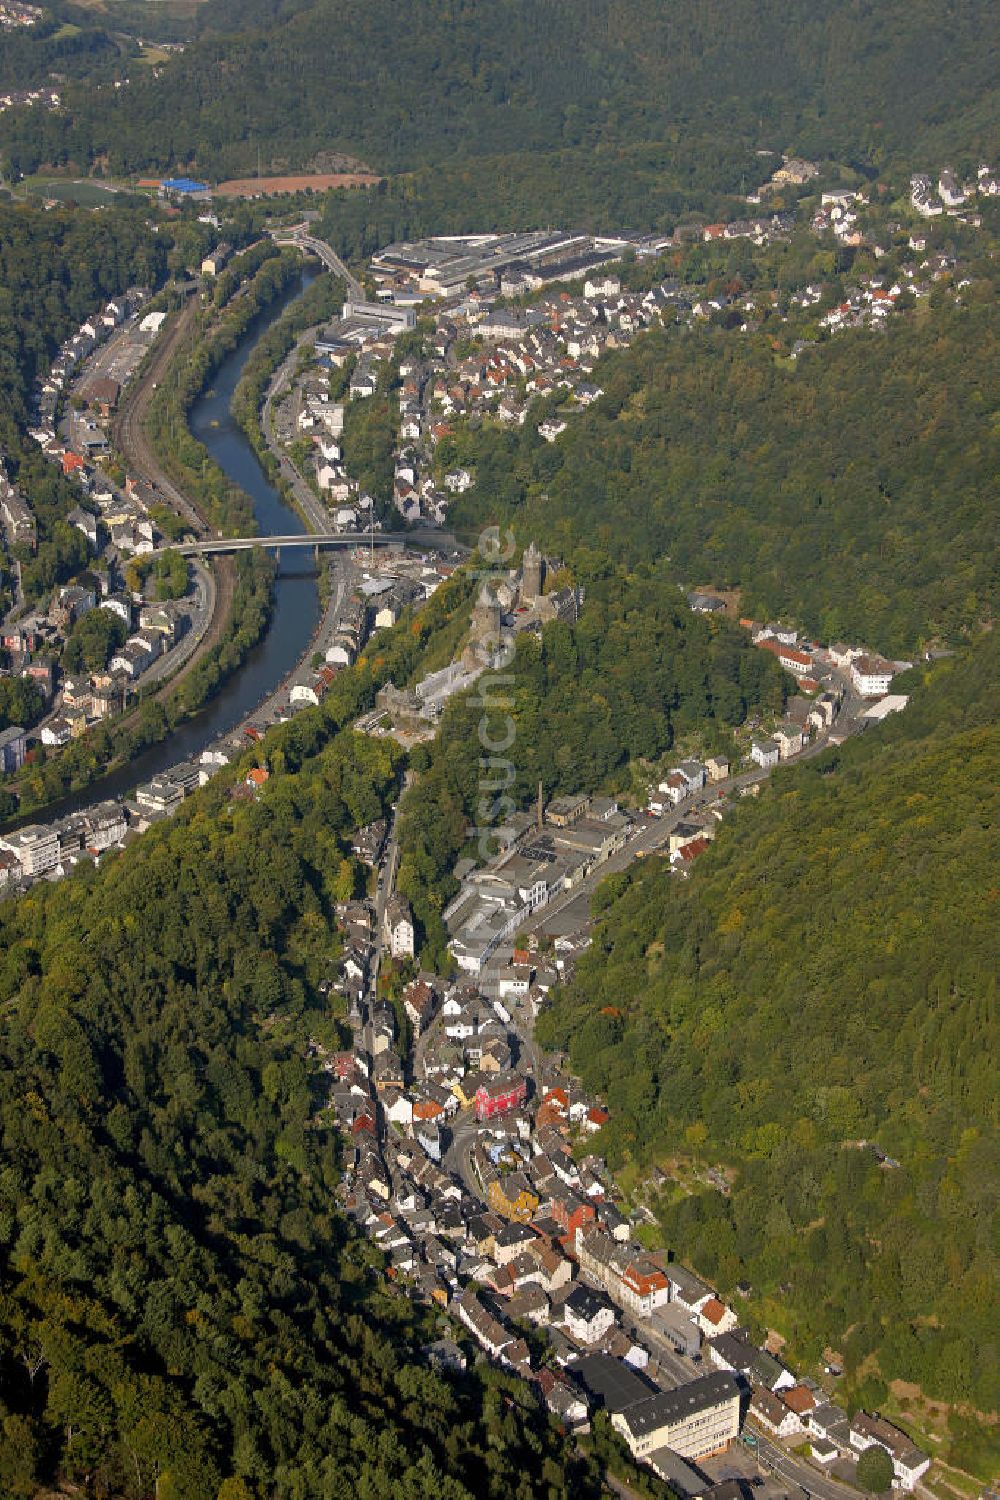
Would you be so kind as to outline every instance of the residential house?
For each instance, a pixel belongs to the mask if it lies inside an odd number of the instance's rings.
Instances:
[[[778,764],[780,757],[780,747],[774,740],[766,741],[755,739],[751,743],[750,758],[763,769],[770,769]]]
[[[509,1264],[530,1245],[534,1243],[538,1237],[534,1229],[524,1222],[512,1221],[504,1224],[502,1228],[496,1231],[493,1237],[493,1249],[489,1252],[498,1265],[502,1267]]]
[[[850,667],[852,685],[862,697],[880,697],[888,693],[895,671],[894,664],[878,656],[865,654],[853,659]]]
[[[561,1422],[569,1427],[579,1426],[587,1421],[588,1411],[586,1402],[569,1384],[546,1368],[539,1371],[537,1382],[549,1411]]]
[[[477,1119],[481,1122],[517,1109],[526,1101],[527,1087],[525,1078],[513,1073],[506,1073],[483,1079],[475,1091],[473,1098]]]
[[[402,995],[404,1009],[417,1035],[425,1030],[433,1016],[436,996],[433,986],[424,979],[419,977],[407,986]]]
[[[414,931],[412,914],[408,902],[397,894],[391,897],[386,906],[385,913],[385,941],[393,958],[414,957]]]
[[[679,1306],[685,1313],[696,1317],[701,1308],[714,1294],[710,1286],[692,1272],[675,1262],[667,1267],[666,1274],[670,1289],[670,1302]]]
[[[796,1385],[795,1378],[783,1364],[767,1351],[756,1347],[746,1330],[738,1329],[710,1338],[706,1346],[710,1361],[716,1368],[744,1376],[755,1387],[761,1387],[775,1394]]]
[[[603,1231],[592,1226],[577,1228],[575,1239],[575,1251],[582,1271],[604,1288],[613,1301],[638,1316],[648,1317],[654,1309],[669,1302],[670,1285],[665,1274],[648,1258],[628,1244],[621,1244]]]
[[[490,1208],[507,1219],[525,1223],[529,1221],[538,1209],[540,1200],[524,1172],[516,1170],[504,1177],[496,1177],[490,1182],[487,1195]]]
[[[463,1291],[458,1303],[458,1314],[460,1319],[469,1329],[480,1344],[492,1357],[497,1358],[505,1347],[513,1341],[513,1335],[488,1312],[473,1289],[467,1286]]]
[[[705,1337],[709,1338],[730,1331],[738,1325],[738,1319],[735,1312],[713,1296],[702,1304],[696,1315],[698,1325]]]
[[[930,1466],[931,1458],[916,1447],[907,1434],[883,1418],[860,1411],[851,1419],[849,1440],[852,1448],[859,1454],[874,1445],[879,1445],[888,1453],[892,1461],[895,1486],[911,1492]]]
[[[615,1314],[611,1304],[598,1295],[579,1283],[568,1295],[563,1305],[563,1316],[565,1325],[572,1336],[579,1342],[590,1345],[600,1342],[615,1324]]]
[[[750,1412],[754,1417],[769,1433],[780,1438],[792,1437],[802,1431],[802,1423],[798,1415],[790,1410],[782,1400],[767,1389],[758,1388],[753,1394],[750,1404]]]
[[[779,748],[779,758],[783,760],[789,758],[799,752],[803,745],[803,735],[801,727],[794,723],[789,722],[778,726],[774,732],[773,737]]]

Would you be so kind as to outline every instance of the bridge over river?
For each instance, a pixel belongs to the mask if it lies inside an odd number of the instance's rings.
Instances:
[[[465,551],[452,535],[438,531],[381,532],[377,531],[351,532],[339,531],[224,538],[208,538],[186,541],[159,548],[146,555],[155,558],[168,552],[179,553],[185,557],[201,557],[229,554],[260,548],[280,553],[283,549],[310,548],[317,552],[324,548],[348,548],[406,546],[441,552]]]

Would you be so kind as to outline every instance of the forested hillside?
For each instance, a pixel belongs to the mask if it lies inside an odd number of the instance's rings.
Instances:
[[[59,343],[107,298],[133,284],[156,286],[166,271],[167,242],[150,233],[145,206],[107,208],[99,214],[81,214],[68,209],[44,210],[0,202],[0,424],[0,446],[9,434],[11,417],[24,424],[28,397],[37,374],[47,369]]]
[[[392,744],[335,733],[371,691],[370,671],[344,674],[325,711],[302,714],[267,746],[274,777],[259,805],[229,803],[221,778],[173,821],[97,874],[40,887],[0,911],[0,1343],[0,1491],[14,1497],[56,1483],[122,1496],[157,1493],[165,1500],[358,1500],[594,1495],[590,1471],[570,1457],[526,1385],[488,1370],[456,1383],[430,1372],[418,1350],[437,1323],[407,1299],[386,1296],[379,1258],[335,1210],[340,1153],[311,1042],[337,1047],[341,1033],[320,987],[338,951],[332,903],[353,891],[350,831],[384,812],[398,784],[400,754]],[[426,625],[385,641],[386,663],[403,670]]]
[[[665,568],[588,577],[584,607],[577,623],[553,622],[541,633],[518,636],[511,665],[447,705],[435,743],[415,751],[412,764],[422,775],[401,806],[399,885],[410,899],[423,930],[429,963],[444,959],[440,912],[457,887],[451,870],[467,843],[470,826],[501,827],[513,811],[531,804],[540,781],[547,797],[566,792],[630,787],[629,763],[654,762],[671,748],[677,736],[696,728],[728,747],[728,734],[755,706],[780,711],[784,696],[783,676],[770,654],[752,650],[744,633],[731,624],[692,615]],[[479,733],[484,701],[497,705],[488,718],[488,735],[495,736],[510,714],[512,742],[502,755],[486,756]]]
[[[1000,819],[1000,645],[992,634],[974,650],[939,666],[911,712],[812,762],[776,775],[757,804],[741,803],[686,882],[654,861],[610,882],[592,949],[537,1026],[541,1042],[566,1048],[587,1083],[606,1092],[614,1117],[604,1143],[614,1159],[677,1165],[688,1187],[667,1186],[658,1207],[674,1249],[731,1295],[746,1280],[753,1317],[787,1334],[794,1356],[819,1358],[827,1345],[845,1354],[849,1386],[871,1406],[886,1400],[885,1382],[902,1378],[961,1408],[952,1416],[948,1449],[984,1476],[995,1470],[997,1433],[974,1416],[1000,1408],[1000,1302],[996,1294],[997,1235],[1000,1230],[1000,1157],[997,868]],[[710,1163],[726,1166],[733,1189],[725,1196],[703,1176]]]
[[[741,614],[789,615],[826,640],[846,635],[898,655],[937,635],[954,639],[995,616],[1000,585],[1000,514],[994,501],[1000,437],[989,392],[996,388],[1000,312],[992,279],[983,279],[963,306],[941,293],[883,331],[853,331],[806,349],[794,363],[774,350],[769,324],[751,334],[707,325],[652,334],[602,362],[595,375],[606,398],[573,418],[555,445],[543,442],[531,421],[515,431],[491,426],[462,438],[454,452],[477,472],[477,487],[463,496],[452,517],[455,524],[511,519],[524,537],[536,536],[573,562],[607,556],[627,562],[667,553],[677,576],[693,584],[741,588]]]
[[[888,154],[980,150],[989,139],[996,82],[988,43],[997,21],[987,0],[964,0],[945,14],[928,1],[891,0],[863,11],[844,0],[819,9],[808,0],[738,0],[735,5],[688,0],[666,7],[653,0],[594,0],[583,6],[564,0],[432,3],[401,16],[391,0],[320,0],[304,9],[264,16],[258,6],[240,33],[212,31],[210,17],[200,39],[153,77],[134,67],[126,90],[69,90],[67,112],[24,111],[3,115],[0,138],[19,169],[70,159],[83,166],[106,155],[114,173],[187,165],[220,177],[253,169],[261,145],[270,164],[303,164],[319,150],[346,150],[389,172],[459,157],[573,151],[572,170],[583,184],[594,148],[649,142],[652,156],[683,141],[678,180],[697,170],[705,188],[737,188],[755,147],[839,156],[876,165]],[[926,58],[946,55],[948,67],[928,69]],[[214,14],[232,24],[234,7],[217,7]]]

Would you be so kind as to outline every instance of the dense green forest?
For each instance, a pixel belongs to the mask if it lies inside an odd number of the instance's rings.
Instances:
[[[320,989],[338,950],[332,903],[351,879],[350,832],[384,812],[398,785],[400,753],[391,743],[357,738],[340,727],[370,695],[376,676],[368,661],[340,679],[325,708],[302,715],[271,739],[267,753],[274,776],[258,804],[228,802],[226,772],[176,817],[102,870],[38,889],[0,911],[0,1143],[0,1485],[5,1495],[32,1494],[40,1485],[74,1483],[96,1493],[178,1500],[295,1500],[563,1496],[595,1495],[593,1474],[569,1455],[526,1385],[482,1369],[455,1383],[430,1372],[418,1353],[437,1321],[407,1299],[386,1294],[379,1256],[335,1210],[340,1154],[310,1040],[337,1046],[342,1032]],[[432,616],[415,634],[407,623],[384,642],[384,664],[400,671],[463,594],[458,585],[432,604]]]
[[[422,6],[407,16],[404,33],[392,0],[320,0],[282,15],[265,6],[247,15],[242,32],[213,30],[210,16],[183,55],[153,75],[134,67],[126,90],[68,89],[66,111],[11,111],[0,120],[0,142],[18,171],[42,162],[87,164],[104,157],[115,174],[186,165],[219,177],[254,169],[260,145],[271,167],[304,164],[320,151],[343,150],[393,172],[465,157],[568,153],[562,168],[584,186],[595,149],[649,142],[647,161],[665,155],[678,188],[697,172],[705,188],[737,191],[754,147],[840,157],[876,166],[890,155],[928,150],[969,153],[986,147],[995,117],[996,80],[988,43],[997,21],[987,0],[963,0],[946,15],[929,3],[892,0],[862,12],[846,0],[818,9],[807,0],[743,0],[727,5],[689,0],[665,8],[654,0],[611,1],[513,0],[493,7],[476,0]],[[631,192],[628,212],[643,215],[641,194]],[[926,57],[947,56],[947,68],[927,69]],[[218,6],[214,16],[232,24],[236,11]]]
[[[995,493],[999,435],[989,394],[996,384],[1000,316],[992,278],[983,277],[959,306],[945,288],[883,332],[859,330],[825,340],[793,362],[774,349],[770,324],[746,334],[711,325],[654,332],[602,361],[594,376],[606,397],[572,419],[555,445],[542,441],[532,420],[514,431],[489,424],[460,436],[447,453],[475,469],[478,484],[456,503],[449,519],[459,528],[510,519],[523,537],[535,536],[583,568],[605,555],[626,562],[668,554],[676,576],[695,586],[738,587],[745,615],[790,615],[826,640],[845,636],[900,654],[935,636],[956,639],[994,617],[998,601],[1000,538]]]
[[[107,298],[132,285],[156,286],[162,281],[166,267],[167,241],[150,232],[147,205],[110,206],[98,214],[79,213],[69,208],[43,209],[0,202],[0,423],[0,444],[8,437],[12,417],[24,423],[29,393],[39,372],[47,369],[59,344]]]
[[[64,24],[50,14],[33,27],[0,31],[0,87],[20,90],[44,87],[62,89],[67,79],[85,79],[91,83],[120,71],[125,57],[137,49],[123,38],[114,39],[107,31],[95,26],[91,17],[80,16],[80,24]]]
[[[723,737],[756,706],[781,711],[784,690],[782,673],[770,655],[751,648],[744,633],[728,622],[692,615],[666,568],[606,572],[588,581],[585,603],[577,623],[552,622],[539,637],[528,632],[517,637],[511,665],[447,704],[435,742],[414,751],[411,764],[422,774],[401,803],[399,886],[409,898],[424,934],[427,962],[444,962],[441,911],[457,888],[451,869],[468,842],[473,855],[477,846],[467,833],[469,826],[501,827],[514,810],[531,804],[540,780],[546,796],[572,791],[628,788],[630,762],[655,762],[681,735],[694,729]],[[488,756],[478,736],[484,701],[491,704],[489,735],[510,716],[511,747],[501,755]]]
[[[603,1141],[613,1161],[682,1163],[702,1176],[693,1189],[668,1186],[658,1204],[660,1220],[675,1250],[730,1294],[749,1281],[754,1316],[788,1335],[792,1357],[818,1360],[827,1345],[844,1353],[849,1389],[870,1407],[884,1404],[891,1379],[914,1381],[930,1396],[958,1404],[942,1451],[986,1478],[997,1468],[997,1432],[974,1416],[1000,1409],[1000,1304],[996,1292],[1000,1189],[997,867],[1000,820],[1000,641],[993,635],[931,671],[913,673],[914,705],[906,714],[803,766],[778,773],[757,803],[741,803],[686,882],[653,860],[603,887],[593,945],[537,1025],[541,1043],[565,1048],[588,1084],[605,1092],[614,1115]],[[728,1169],[732,1192],[723,1195],[702,1174],[713,1162]]]

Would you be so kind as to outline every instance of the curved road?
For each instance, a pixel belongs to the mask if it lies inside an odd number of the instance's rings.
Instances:
[[[301,474],[293,464],[276,438],[273,428],[273,403],[284,394],[290,382],[301,351],[306,344],[316,337],[317,328],[309,328],[302,334],[271,380],[260,415],[261,427],[267,447],[278,463],[281,476],[288,485],[307,524],[312,531],[323,532],[329,524],[329,512],[312,491]]]
[[[272,232],[275,243],[306,250],[314,254],[331,270],[343,278],[352,297],[359,301],[364,299],[364,289],[337,254],[332,249],[327,242],[309,234],[304,223],[284,230]]]

